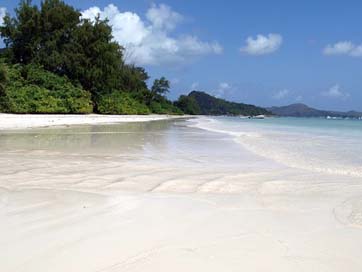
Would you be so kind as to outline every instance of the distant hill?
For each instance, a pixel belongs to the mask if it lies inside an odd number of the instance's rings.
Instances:
[[[270,115],[271,113],[266,110],[266,109],[252,105],[227,101],[223,99],[217,98],[208,94],[204,92],[197,91],[193,91],[187,96],[182,95],[176,103],[175,101],[176,106],[177,106],[187,114],[202,115],[245,115],[249,116],[262,115]]]
[[[345,117],[353,118],[357,118],[362,116],[361,112],[352,111],[346,112],[330,111],[320,110],[313,108],[310,107],[304,104],[299,103],[297,104],[292,104],[287,106],[277,107],[271,107],[266,109],[268,110],[275,115],[279,116],[300,117],[325,117],[329,116],[334,117],[338,117],[347,118]]]

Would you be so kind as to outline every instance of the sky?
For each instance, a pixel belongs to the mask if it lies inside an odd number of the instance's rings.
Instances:
[[[186,94],[193,90],[201,90],[224,99],[264,106],[285,105],[293,103],[302,103],[322,109],[337,110],[362,110],[362,1],[312,0],[297,1],[283,0],[227,0],[162,0],[158,1],[140,0],[65,0],[82,12],[83,17],[92,19],[98,14],[103,18],[108,18],[113,28],[114,39],[126,48],[126,61],[145,67],[151,77],[150,84],[154,78],[164,76],[171,81],[170,99],[175,99],[181,94]],[[0,0],[0,17],[6,12],[12,13],[17,4],[15,0]]]

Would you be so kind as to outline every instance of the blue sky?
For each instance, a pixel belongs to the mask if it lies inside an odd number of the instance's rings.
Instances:
[[[114,36],[121,44],[126,44],[128,61],[145,66],[152,77],[166,76],[172,83],[171,99],[195,89],[202,90],[227,99],[265,106],[282,105],[299,102],[323,109],[346,110],[362,110],[362,1],[285,1],[269,0],[239,1],[164,0],[160,1],[136,0],[66,0],[83,12],[84,16],[90,18],[97,13],[109,18],[114,28]],[[14,0],[2,0],[0,6],[12,12],[16,4]]]

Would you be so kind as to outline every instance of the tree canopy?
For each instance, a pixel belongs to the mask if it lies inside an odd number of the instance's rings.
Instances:
[[[151,92],[153,99],[157,100],[158,99],[161,97],[165,97],[165,95],[169,92],[170,86],[170,82],[164,77],[159,78],[161,79],[155,79],[153,85],[151,89]]]
[[[39,5],[34,5],[31,0],[21,0],[12,18],[8,13],[4,18],[4,22],[0,29],[0,35],[6,45],[6,49],[0,49],[0,111],[23,113],[85,113],[94,112],[108,114],[145,114],[149,113],[170,114],[182,114],[183,112],[191,114],[252,114],[265,113],[265,110],[249,105],[232,103],[197,92],[192,93],[188,96],[182,96],[173,104],[166,96],[170,90],[170,82],[164,77],[155,79],[150,89],[147,84],[150,77],[143,67],[127,64],[124,59],[124,48],[113,39],[112,29],[107,20],[102,20],[99,16],[91,20],[82,18],[81,13],[75,8],[61,0],[42,0]]]
[[[59,0],[46,0],[41,3],[40,9],[36,6],[31,4],[31,0],[22,0],[16,10],[16,15],[13,19],[7,15],[4,19],[4,25],[0,27],[1,35],[4,39],[6,46],[11,48],[10,58],[13,63],[28,64],[32,63],[43,66],[47,70],[61,76],[66,75],[70,80],[80,82],[84,88],[94,94],[111,91],[115,89],[122,89],[122,71],[124,66],[121,46],[112,41],[112,30],[108,23],[98,18],[93,22],[81,18],[81,14],[72,7]]]
[[[161,84],[154,90],[149,90],[147,86],[148,75],[144,68],[126,64],[123,56],[124,48],[113,40],[112,29],[107,20],[102,20],[98,17],[93,20],[83,19],[80,12],[73,7],[60,0],[45,0],[41,2],[40,7],[32,4],[32,0],[21,0],[15,11],[15,16],[5,15],[4,24],[0,28],[1,35],[7,48],[5,55],[7,63],[14,65],[32,65],[61,77],[66,77],[75,86],[80,85],[86,91],[90,93],[94,107],[94,111],[98,112],[98,105],[101,100],[103,112],[114,112],[114,108],[110,111],[104,109],[105,104],[103,96],[116,98],[123,97],[123,103],[133,101],[150,107],[151,102],[162,96],[163,100],[167,100],[164,96],[166,91],[165,87],[169,88],[168,82],[164,77],[157,81]],[[4,89],[7,83],[3,83]],[[122,93],[121,97],[116,93]]]

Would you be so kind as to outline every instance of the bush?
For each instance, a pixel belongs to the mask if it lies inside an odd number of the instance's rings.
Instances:
[[[150,107],[151,112],[158,114],[172,114],[181,115],[183,114],[182,110],[181,110],[174,105],[168,100],[163,97],[160,97],[158,101],[153,101],[151,102],[149,107]]]
[[[58,99],[51,95],[50,91],[44,88],[34,85],[23,86],[25,87],[15,88],[11,87],[7,89],[8,110],[13,113],[66,113],[67,111],[66,107],[65,107],[62,99]]]
[[[6,81],[4,93],[1,97],[0,102],[0,110],[13,113],[79,113],[83,114],[92,112],[93,108],[90,93],[78,86],[74,86],[67,78],[58,76],[46,71],[39,67],[31,65],[27,66],[13,65],[15,66],[6,66],[7,81]]]
[[[197,102],[193,97],[183,95],[175,102],[175,106],[181,109],[184,113],[192,115],[197,115],[201,114],[201,110]]]
[[[98,112],[102,114],[123,114],[127,115],[136,114],[149,114],[150,112],[146,105],[139,102],[130,96],[130,94],[123,92],[113,92],[109,94],[103,94],[98,98],[97,103]]]

